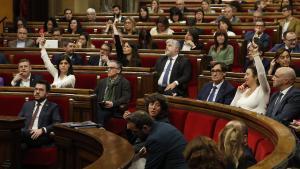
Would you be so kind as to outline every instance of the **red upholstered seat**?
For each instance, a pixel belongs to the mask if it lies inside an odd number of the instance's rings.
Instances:
[[[217,142],[218,140],[219,134],[220,132],[225,126],[228,122],[228,120],[224,119],[218,119],[215,126],[213,136],[213,140]]]
[[[17,54],[13,55],[15,56],[11,58],[13,59],[9,61],[13,62],[10,64],[18,64],[19,60],[23,59],[27,59],[32,63],[30,64],[42,65],[44,64],[42,58],[41,60],[41,56],[40,53],[32,53],[26,52],[28,53]]]
[[[97,83],[97,74],[80,73],[75,73],[76,80],[75,87],[75,88],[88,89],[94,89],[96,87]]]
[[[185,119],[186,119],[188,112],[189,111],[183,110],[182,110],[174,108],[169,108],[169,119],[172,125],[173,125],[179,130],[182,132],[184,132]]]
[[[160,49],[166,49],[166,40],[162,39],[155,39],[154,42],[154,44],[155,42],[159,50]]]
[[[108,39],[103,40],[95,39],[91,39],[91,43],[97,48],[100,48],[103,43],[108,43],[113,44],[113,43],[112,39],[108,40]]]
[[[265,138],[259,142],[257,148],[257,150],[255,154],[255,157],[257,161],[261,161],[262,160],[274,150],[274,146],[273,144],[269,139]]]
[[[150,55],[152,54],[142,55],[140,54],[141,59],[141,63],[142,67],[154,67],[156,63],[157,59],[161,56],[159,56],[156,54]]]
[[[0,78],[1,76],[4,80],[4,86],[11,86],[11,82],[13,78],[13,73],[11,72],[1,72],[0,74]]]
[[[22,161],[23,164],[30,165],[31,165],[50,166],[54,164],[56,164],[58,156],[57,149],[54,145],[53,147],[48,147],[34,148],[28,149]]]
[[[118,135],[123,135],[125,131],[127,122],[126,121],[125,119],[121,118],[111,117],[113,118],[110,118],[105,127],[106,127],[106,129]]]
[[[254,154],[255,154],[258,148],[258,143],[262,140],[263,140],[264,137],[257,131],[254,130],[250,128],[248,130],[248,145],[251,149]]]
[[[31,95],[12,95],[0,95],[0,105],[1,109],[0,111],[0,115],[17,116],[18,116],[19,113],[25,101],[25,97],[30,97]],[[12,103],[13,101],[13,106],[12,106],[11,102]]]
[[[185,121],[184,135],[187,140],[189,141],[196,137],[200,135],[205,136],[212,138],[214,130],[214,128],[217,118],[212,116],[206,115],[202,113],[196,112],[189,112]]]

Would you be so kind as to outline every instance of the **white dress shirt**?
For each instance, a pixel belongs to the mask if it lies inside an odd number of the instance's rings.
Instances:
[[[39,129],[38,126],[39,117],[42,109],[47,99],[46,99],[39,104],[41,104],[39,108],[39,110],[37,114],[35,119],[34,120],[32,127],[32,129]],[[32,114],[33,117],[33,113],[36,111],[38,102],[36,100],[34,109],[33,111]]]

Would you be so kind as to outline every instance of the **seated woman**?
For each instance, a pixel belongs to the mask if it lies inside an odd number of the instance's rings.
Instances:
[[[158,48],[156,44],[156,42],[155,44],[152,40],[152,35],[151,37],[150,32],[145,29],[141,29],[139,32],[139,36],[138,43],[139,41],[138,49],[156,49]]]
[[[215,11],[211,9],[210,4],[208,0],[203,0],[201,4],[201,6],[205,14],[212,14],[217,13]]]
[[[83,32],[83,34],[82,32],[76,42],[76,48],[95,48],[95,46],[91,43],[89,34],[85,32]]]
[[[247,129],[245,130],[238,124],[233,124],[239,122],[237,121],[232,123],[232,121],[228,123],[227,123],[225,127],[223,129],[219,134],[219,139],[218,145],[219,149],[224,155],[225,159],[227,162],[226,168],[235,169],[245,169],[252,166],[252,165],[256,164],[256,161],[254,156],[250,148],[245,143],[245,139],[247,139],[247,132],[246,134]]]
[[[55,27],[56,29],[58,26],[57,22],[56,22],[55,18],[51,17],[46,21],[44,23],[44,27],[43,25],[44,33],[47,34],[52,34]]]
[[[123,33],[121,34],[130,35],[137,35],[138,33],[138,32],[135,27],[136,27],[136,25],[135,20],[131,17],[126,17],[124,21],[124,27],[121,32]]]
[[[15,20],[14,24],[14,28],[13,32],[17,33],[18,29],[21,28],[26,28],[27,26],[27,22],[24,18],[20,17],[19,17]],[[28,31],[29,33],[29,30]]]
[[[202,43],[201,45],[200,43],[198,39],[199,39],[199,37],[198,30],[195,28],[189,28],[185,36],[185,39],[181,41],[180,42],[181,47],[181,51],[186,51],[197,50],[201,50],[203,47]]]
[[[183,15],[180,9],[175,7],[175,8],[172,9],[174,10],[170,10],[170,17],[168,21],[170,23],[176,23],[185,24],[186,22],[186,20],[185,20]]]
[[[187,19],[187,25],[190,26],[194,26],[198,24],[204,23],[204,13],[202,9],[203,8],[201,8],[197,9],[194,13],[194,17],[192,18]],[[199,30],[201,30],[200,28]]]
[[[76,19],[71,19],[69,23],[67,32],[73,34],[81,34],[83,32],[80,21]]]
[[[151,7],[148,7],[149,13],[154,14],[164,13],[164,11],[160,8],[159,4],[159,0],[152,0],[151,5]]]
[[[226,162],[223,153],[219,150],[217,145],[213,139],[203,136],[199,136],[190,141],[185,148],[183,154],[188,165],[189,169],[226,169]]]
[[[168,19],[164,16],[160,16],[157,21],[156,23],[156,27],[153,27],[150,31],[151,36],[156,35],[171,35],[175,32],[173,30],[169,28],[169,24]]]
[[[139,18],[138,22],[150,22],[149,13],[148,8],[144,6],[142,7],[140,7],[139,12]]]
[[[119,33],[116,27],[116,21],[115,21],[112,26],[113,27],[114,39],[116,48],[117,56],[117,60],[122,63],[123,66],[126,67],[139,67],[141,66],[141,62],[137,49],[136,45],[128,42],[123,42],[123,48],[122,45]]]
[[[212,65],[216,63],[217,62],[221,62],[225,63],[228,67],[230,70],[230,66],[233,64],[234,56],[234,51],[232,46],[228,44],[228,37],[226,32],[219,31],[215,33],[214,38],[214,45],[211,46],[209,51],[208,56],[210,56],[212,57],[212,61],[209,63]]]
[[[231,22],[227,19],[228,18],[222,17],[223,18],[218,21],[218,27],[217,25],[218,31],[222,31],[227,33],[228,36],[236,36],[236,35],[232,30],[232,26]]]
[[[270,67],[268,71],[268,75],[274,75],[274,74],[278,68],[283,67],[291,67],[295,70],[297,78],[298,77],[300,76],[300,69],[291,65],[291,58],[290,51],[286,49],[282,48],[283,49],[279,49],[276,53],[274,59],[273,58],[270,64]]]
[[[45,66],[54,79],[53,83],[51,85],[52,87],[57,88],[74,88],[75,86],[75,77],[73,73],[73,69],[71,59],[66,55],[60,58],[57,65],[56,64],[56,69],[55,67],[50,60],[46,50],[44,46],[45,40],[43,40],[41,44],[42,48],[41,51],[41,58],[43,59]]]
[[[239,86],[235,96],[230,106],[234,106],[243,108],[247,110],[253,111],[263,115],[267,112],[266,111],[267,104],[269,100],[270,91],[270,87],[267,79],[265,70],[261,60],[259,56],[258,47],[253,41],[252,43],[253,47],[252,54],[249,55],[254,58],[253,59],[255,63],[255,67],[253,66],[248,67],[246,71],[244,79],[245,79],[245,83]]]

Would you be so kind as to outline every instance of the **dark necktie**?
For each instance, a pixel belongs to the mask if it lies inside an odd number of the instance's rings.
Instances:
[[[283,97],[283,93],[280,92],[278,96],[277,97],[276,102],[275,100],[275,105],[274,105],[272,113],[272,117],[275,117],[278,110],[280,106],[282,95]]]
[[[39,111],[40,107],[41,104],[38,102],[35,110],[32,116],[30,124],[28,128],[28,129],[32,129],[34,122]]]
[[[166,69],[165,72],[164,76],[163,77],[162,86],[164,86],[164,87],[168,85],[168,77],[170,73],[171,69],[170,71],[172,63],[172,58],[169,58],[169,64],[168,64]]]
[[[212,102],[215,95],[215,94],[217,87],[215,86],[213,86],[211,94],[209,96],[207,101]]]

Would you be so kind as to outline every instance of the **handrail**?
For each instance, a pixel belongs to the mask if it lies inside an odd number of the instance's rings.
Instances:
[[[0,24],[6,20],[8,18],[6,16],[4,17],[0,20]]]

